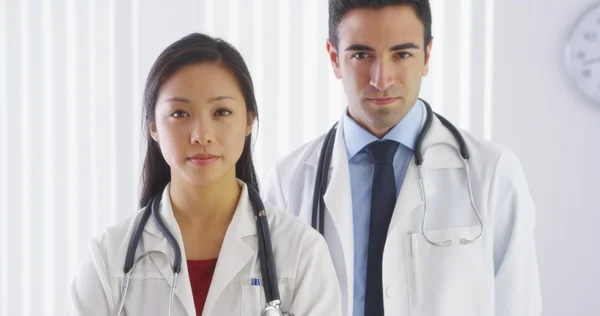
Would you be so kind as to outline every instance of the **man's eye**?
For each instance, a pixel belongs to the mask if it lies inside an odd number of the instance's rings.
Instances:
[[[354,54],[353,53],[352,58],[359,59],[364,59],[369,57],[369,55],[367,53],[363,52],[359,52]]]
[[[412,56],[413,55],[407,52],[400,52],[396,55],[402,59],[404,59],[408,58]]]

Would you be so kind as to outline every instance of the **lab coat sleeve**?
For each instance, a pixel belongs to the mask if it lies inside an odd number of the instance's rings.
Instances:
[[[342,308],[340,288],[331,257],[325,241],[322,236],[315,231],[311,233],[309,238],[303,243],[297,271],[293,303],[290,309],[290,313],[294,315],[341,315],[341,308]]]
[[[522,169],[516,156],[507,149],[504,149],[498,160],[490,189],[489,206],[493,222],[495,281],[495,316],[539,316],[542,312],[542,301],[534,237],[534,231],[536,216],[534,204]]]
[[[279,209],[283,210],[287,210],[287,204],[283,192],[280,175],[278,170],[278,166],[275,166],[268,174],[264,182],[263,183],[261,191],[263,196],[262,197],[265,202],[271,204]]]
[[[106,251],[101,251],[107,247],[102,247],[102,242],[91,241],[88,254],[79,265],[78,270],[72,282],[70,298],[71,296],[70,316],[91,316],[95,315],[102,316],[110,315],[114,313],[114,305],[111,298],[111,292],[106,256]]]

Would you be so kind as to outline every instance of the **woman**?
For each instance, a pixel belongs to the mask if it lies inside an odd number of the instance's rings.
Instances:
[[[169,46],[156,60],[148,76],[144,97],[144,121],[147,149],[143,170],[140,211],[131,217],[107,229],[102,236],[92,242],[89,255],[82,264],[72,284],[72,314],[79,315],[169,315],[172,300],[174,315],[260,315],[266,305],[264,276],[261,269],[266,267],[259,252],[262,232],[257,225],[257,209],[251,202],[252,195],[256,201],[258,185],[251,154],[251,132],[258,115],[250,74],[240,54],[227,42],[199,34],[191,34]],[[266,212],[272,243],[267,249],[273,249],[276,280],[281,300],[281,310],[296,315],[341,315],[341,298],[336,276],[325,241],[318,233],[290,214],[267,207]],[[146,224],[140,225],[147,209],[149,215],[155,206],[157,215],[174,237],[173,243],[181,248],[181,270],[176,278],[173,270],[177,265],[175,251],[158,222],[150,214]],[[138,246],[129,245],[139,225],[143,228]],[[135,251],[135,260],[126,258],[129,247]],[[126,272],[133,268],[127,285]],[[172,295],[171,284],[177,284]]]

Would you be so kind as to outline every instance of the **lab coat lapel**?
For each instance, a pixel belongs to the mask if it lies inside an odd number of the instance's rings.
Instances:
[[[345,271],[346,288],[345,290],[349,298],[349,307],[351,310],[352,304],[352,298],[354,279],[354,248],[352,206],[349,168],[343,133],[343,120],[340,120],[337,129],[330,170],[330,180],[324,195],[324,200],[327,212],[332,220],[335,231],[337,231],[342,247]],[[325,232],[326,238],[331,229],[331,228],[326,227]]]
[[[242,187],[242,191],[238,205],[227,231],[223,242],[213,277],[206,300],[203,315],[209,315],[217,300],[225,288],[253,256],[254,250],[242,237],[257,235],[254,216],[248,196],[246,185],[242,182],[237,181]],[[174,217],[167,186],[161,199],[160,212],[164,222],[175,237],[182,250],[182,265],[175,292],[177,298],[185,308],[187,315],[201,314],[199,310],[195,312],[193,296],[182,237],[179,227]],[[151,218],[145,226],[145,231],[151,235],[145,237],[146,251],[158,251],[167,255],[169,262],[166,257],[158,255],[150,256],[150,260],[154,263],[168,284],[172,286],[172,270],[171,266],[174,256],[174,252],[167,240]]]
[[[187,315],[194,315],[195,308],[189,276],[186,261],[185,251],[183,244],[182,235],[173,213],[169,193],[169,185],[167,185],[162,196],[160,206],[160,214],[163,221],[171,233],[175,238],[181,250],[182,262],[175,292],[176,297],[184,307]],[[172,265],[174,261],[174,251],[169,243],[151,217],[145,227],[145,232],[152,236],[144,236],[144,242],[146,245],[146,251],[157,251],[166,254],[167,257],[159,255],[153,255],[149,256],[150,260],[154,263],[170,287],[173,281],[173,274]]]
[[[226,233],[221,249],[215,270],[206,300],[202,315],[211,315],[213,308],[224,289],[253,257],[255,248],[248,244],[244,237],[257,235],[256,223],[252,206],[249,199],[246,185],[242,184],[242,193],[236,210]]]
[[[451,133],[442,124],[435,116],[428,132],[423,140],[422,149],[424,161],[423,168],[425,198],[429,199],[437,191],[428,173],[433,169],[462,167],[462,164],[457,152],[458,146]],[[418,168],[415,163],[415,159],[413,155],[407,169],[398,198],[390,224],[390,228],[387,234],[390,234],[406,215],[419,207],[423,201],[419,179]],[[447,151],[449,145],[452,150]],[[434,146],[441,144],[445,146]]]
[[[388,234],[391,234],[396,226],[406,215],[419,206],[422,202],[421,188],[418,173],[418,169],[414,161],[414,156],[410,162],[408,167],[402,184],[389,227]],[[429,177],[426,174],[424,180],[424,186],[427,199],[428,198],[435,193],[435,188]],[[424,172],[428,172],[425,169]]]

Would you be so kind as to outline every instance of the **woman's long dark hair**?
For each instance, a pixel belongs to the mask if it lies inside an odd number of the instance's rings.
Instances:
[[[155,119],[155,108],[159,91],[162,85],[174,72],[187,65],[205,62],[218,62],[225,66],[235,75],[245,100],[247,112],[255,115],[256,122],[258,119],[258,113],[253,84],[248,68],[241,54],[230,44],[222,39],[214,38],[204,34],[192,33],[175,42],[166,48],[159,56],[153,65],[148,76],[145,87],[143,105],[143,130],[147,144],[147,148],[143,166],[141,184],[140,207],[146,206],[150,199],[164,190],[171,177],[169,166],[163,157],[157,142],[152,139],[150,132],[150,125]],[[236,177],[258,190],[258,181],[252,158],[252,133],[246,139],[243,151],[236,165]]]

